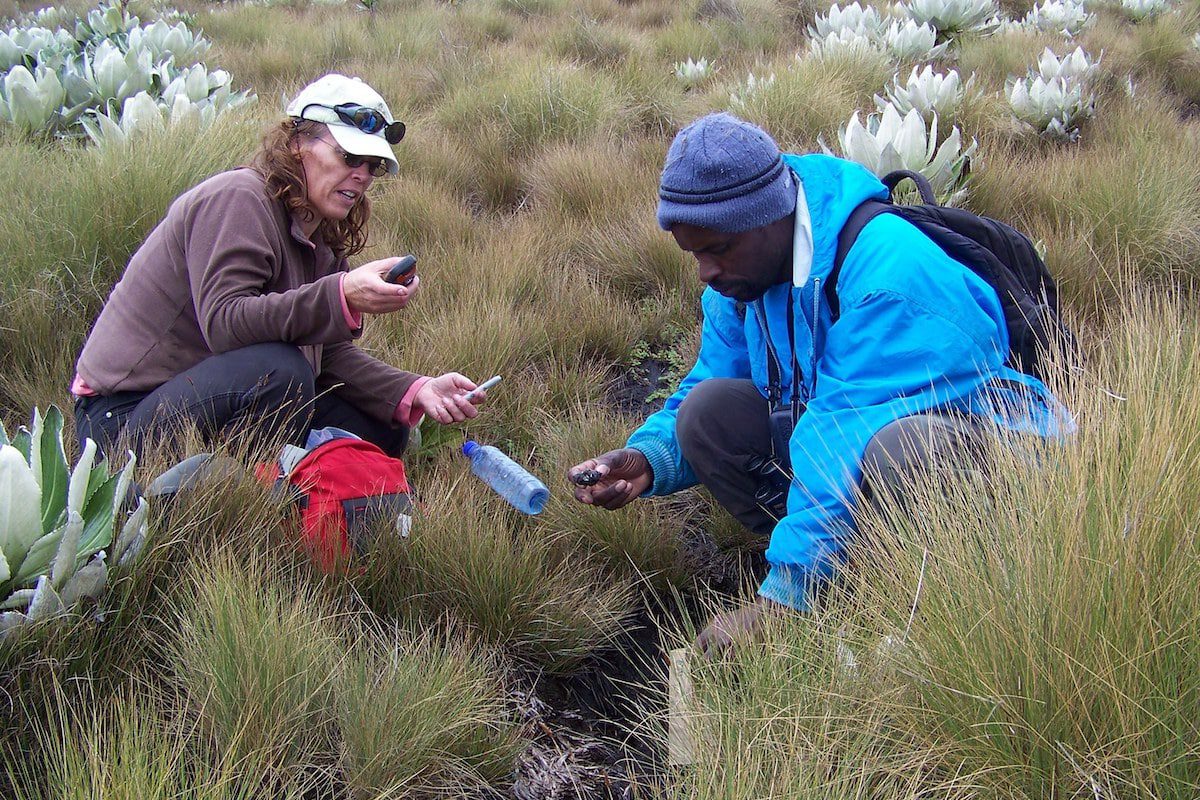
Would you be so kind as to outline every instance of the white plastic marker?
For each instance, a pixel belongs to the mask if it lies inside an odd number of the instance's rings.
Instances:
[[[476,394],[487,390],[499,383],[502,379],[500,375],[496,375],[486,381],[467,393],[464,398],[469,401],[473,400]]]
[[[696,746],[693,727],[694,723],[695,700],[687,648],[679,648],[669,651],[668,708],[668,764],[674,767],[684,767],[694,764],[696,760]]]

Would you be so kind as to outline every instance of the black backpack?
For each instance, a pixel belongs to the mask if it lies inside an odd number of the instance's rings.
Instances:
[[[1048,352],[1075,355],[1075,338],[1060,319],[1057,287],[1044,262],[1027,236],[1004,223],[960,209],[938,205],[931,186],[923,175],[907,170],[896,170],[881,179],[891,193],[905,177],[917,184],[923,205],[895,205],[890,201],[866,200],[853,211],[840,232],[833,268],[825,288],[835,321],[840,313],[835,289],[838,274],[848,252],[864,226],[880,213],[893,213],[911,223],[932,240],[949,256],[972,270],[995,289],[1002,305],[1009,335],[1010,349],[1006,362],[1016,370],[1041,378],[1046,376],[1041,364]]]

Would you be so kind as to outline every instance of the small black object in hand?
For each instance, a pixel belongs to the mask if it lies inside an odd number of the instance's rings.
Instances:
[[[597,483],[602,477],[601,473],[595,470],[587,469],[589,470],[583,470],[575,474],[571,479],[576,484],[582,486],[591,486]]]
[[[406,286],[410,285],[415,277],[414,271],[417,261],[416,257],[412,255],[406,255],[397,262],[389,271],[385,279],[388,283],[392,283]]]

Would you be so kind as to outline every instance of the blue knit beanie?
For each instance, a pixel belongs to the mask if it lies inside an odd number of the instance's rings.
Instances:
[[[792,213],[796,205],[797,191],[791,170],[784,165],[778,145],[763,130],[730,114],[722,112],[708,115],[693,122],[678,133],[668,151],[659,187],[658,223],[666,231],[678,222],[727,233],[739,233],[772,223]]]

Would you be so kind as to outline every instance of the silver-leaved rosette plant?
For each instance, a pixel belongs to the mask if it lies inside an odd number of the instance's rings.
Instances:
[[[935,72],[931,65],[926,65],[919,71],[915,66],[906,82],[901,82],[899,74],[895,75],[892,82],[885,88],[885,96],[876,95],[874,99],[878,109],[881,113],[890,102],[900,114],[906,114],[915,108],[927,122],[935,116],[942,120],[952,120],[966,97],[971,93],[974,85],[974,74],[963,83],[957,70],[952,69],[945,73]]]
[[[863,165],[880,178],[894,170],[903,169],[921,173],[929,180],[941,203],[950,204],[960,201],[965,194],[969,159],[978,146],[974,139],[964,149],[960,131],[955,125],[944,140],[939,140],[936,114],[927,126],[920,113],[914,108],[902,116],[892,104],[886,104],[881,113],[869,114],[864,125],[856,111],[847,124],[839,130],[838,137],[842,156]],[[823,150],[831,151],[822,143]]]
[[[96,462],[96,444],[89,439],[76,465],[69,472],[62,440],[63,416],[53,405],[45,414],[35,409],[31,428],[22,428],[11,440],[0,425],[0,636],[26,624],[70,615],[82,600],[99,598],[107,586],[110,564],[127,565],[137,557],[145,541],[147,529],[147,503],[140,497],[132,514],[125,514],[135,460],[131,452],[123,469],[112,471],[106,461]]]

